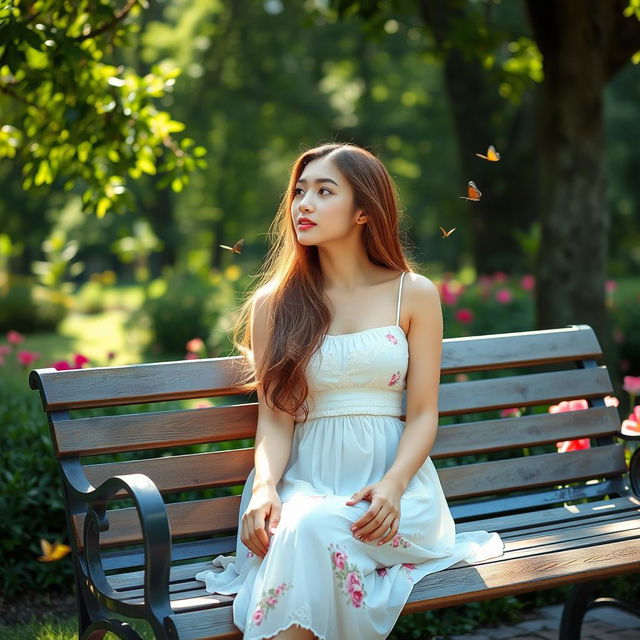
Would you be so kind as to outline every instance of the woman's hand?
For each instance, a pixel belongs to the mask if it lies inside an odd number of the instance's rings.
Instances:
[[[368,542],[380,538],[378,546],[384,544],[392,539],[397,534],[400,520],[400,502],[403,491],[399,484],[390,479],[384,479],[374,484],[368,485],[357,492],[345,503],[352,506],[361,500],[368,500],[371,504],[367,512],[354,523],[351,528],[354,536],[364,542]]]
[[[270,538],[267,532],[272,536],[280,520],[282,505],[280,498],[274,486],[266,486],[254,489],[252,497],[242,518],[241,540],[251,551],[262,558],[267,554]]]

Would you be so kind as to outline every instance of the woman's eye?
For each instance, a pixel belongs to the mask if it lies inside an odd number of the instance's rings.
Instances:
[[[300,195],[300,193],[302,190],[301,188],[297,187],[295,188],[294,189],[294,195]]]
[[[324,187],[323,186],[320,190],[320,192],[325,191],[329,194],[331,194],[331,192],[328,188]]]

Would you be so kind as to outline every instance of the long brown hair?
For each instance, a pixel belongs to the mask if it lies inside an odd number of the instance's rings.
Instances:
[[[232,329],[234,345],[243,356],[249,369],[240,385],[241,391],[254,391],[260,381],[269,405],[294,415],[302,407],[305,422],[309,413],[305,402],[308,392],[305,370],[310,359],[331,324],[331,313],[324,296],[324,284],[316,246],[305,246],[298,242],[290,212],[297,181],[308,163],[327,155],[348,181],[353,189],[355,209],[361,208],[367,215],[362,237],[365,250],[372,263],[400,272],[416,270],[413,261],[405,256],[402,246],[397,196],[392,179],[381,161],[366,149],[350,143],[330,143],[304,151],[293,164],[289,184],[268,233],[271,239],[271,246],[256,285],[239,309]],[[268,331],[270,338],[259,366],[254,362],[251,344],[251,312],[258,290],[268,291],[270,315]]]

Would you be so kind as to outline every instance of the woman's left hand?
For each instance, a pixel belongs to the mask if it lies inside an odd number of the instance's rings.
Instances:
[[[388,479],[384,479],[376,483],[367,486],[355,493],[346,503],[351,506],[362,500],[370,501],[371,505],[365,514],[355,521],[351,528],[354,536],[364,542],[369,542],[380,538],[378,546],[390,541],[398,532],[400,517],[400,502],[403,491],[397,483]]]

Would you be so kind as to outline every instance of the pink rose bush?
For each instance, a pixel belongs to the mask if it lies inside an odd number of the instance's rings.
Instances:
[[[626,435],[636,436],[640,436],[640,405],[635,405],[632,412],[627,419],[622,422],[621,428],[621,432]]]
[[[365,593],[363,576],[355,564],[349,563],[347,555],[344,550],[332,543],[328,547],[330,554],[334,576],[342,592],[347,596],[349,605],[350,604],[355,608],[365,607]]]

